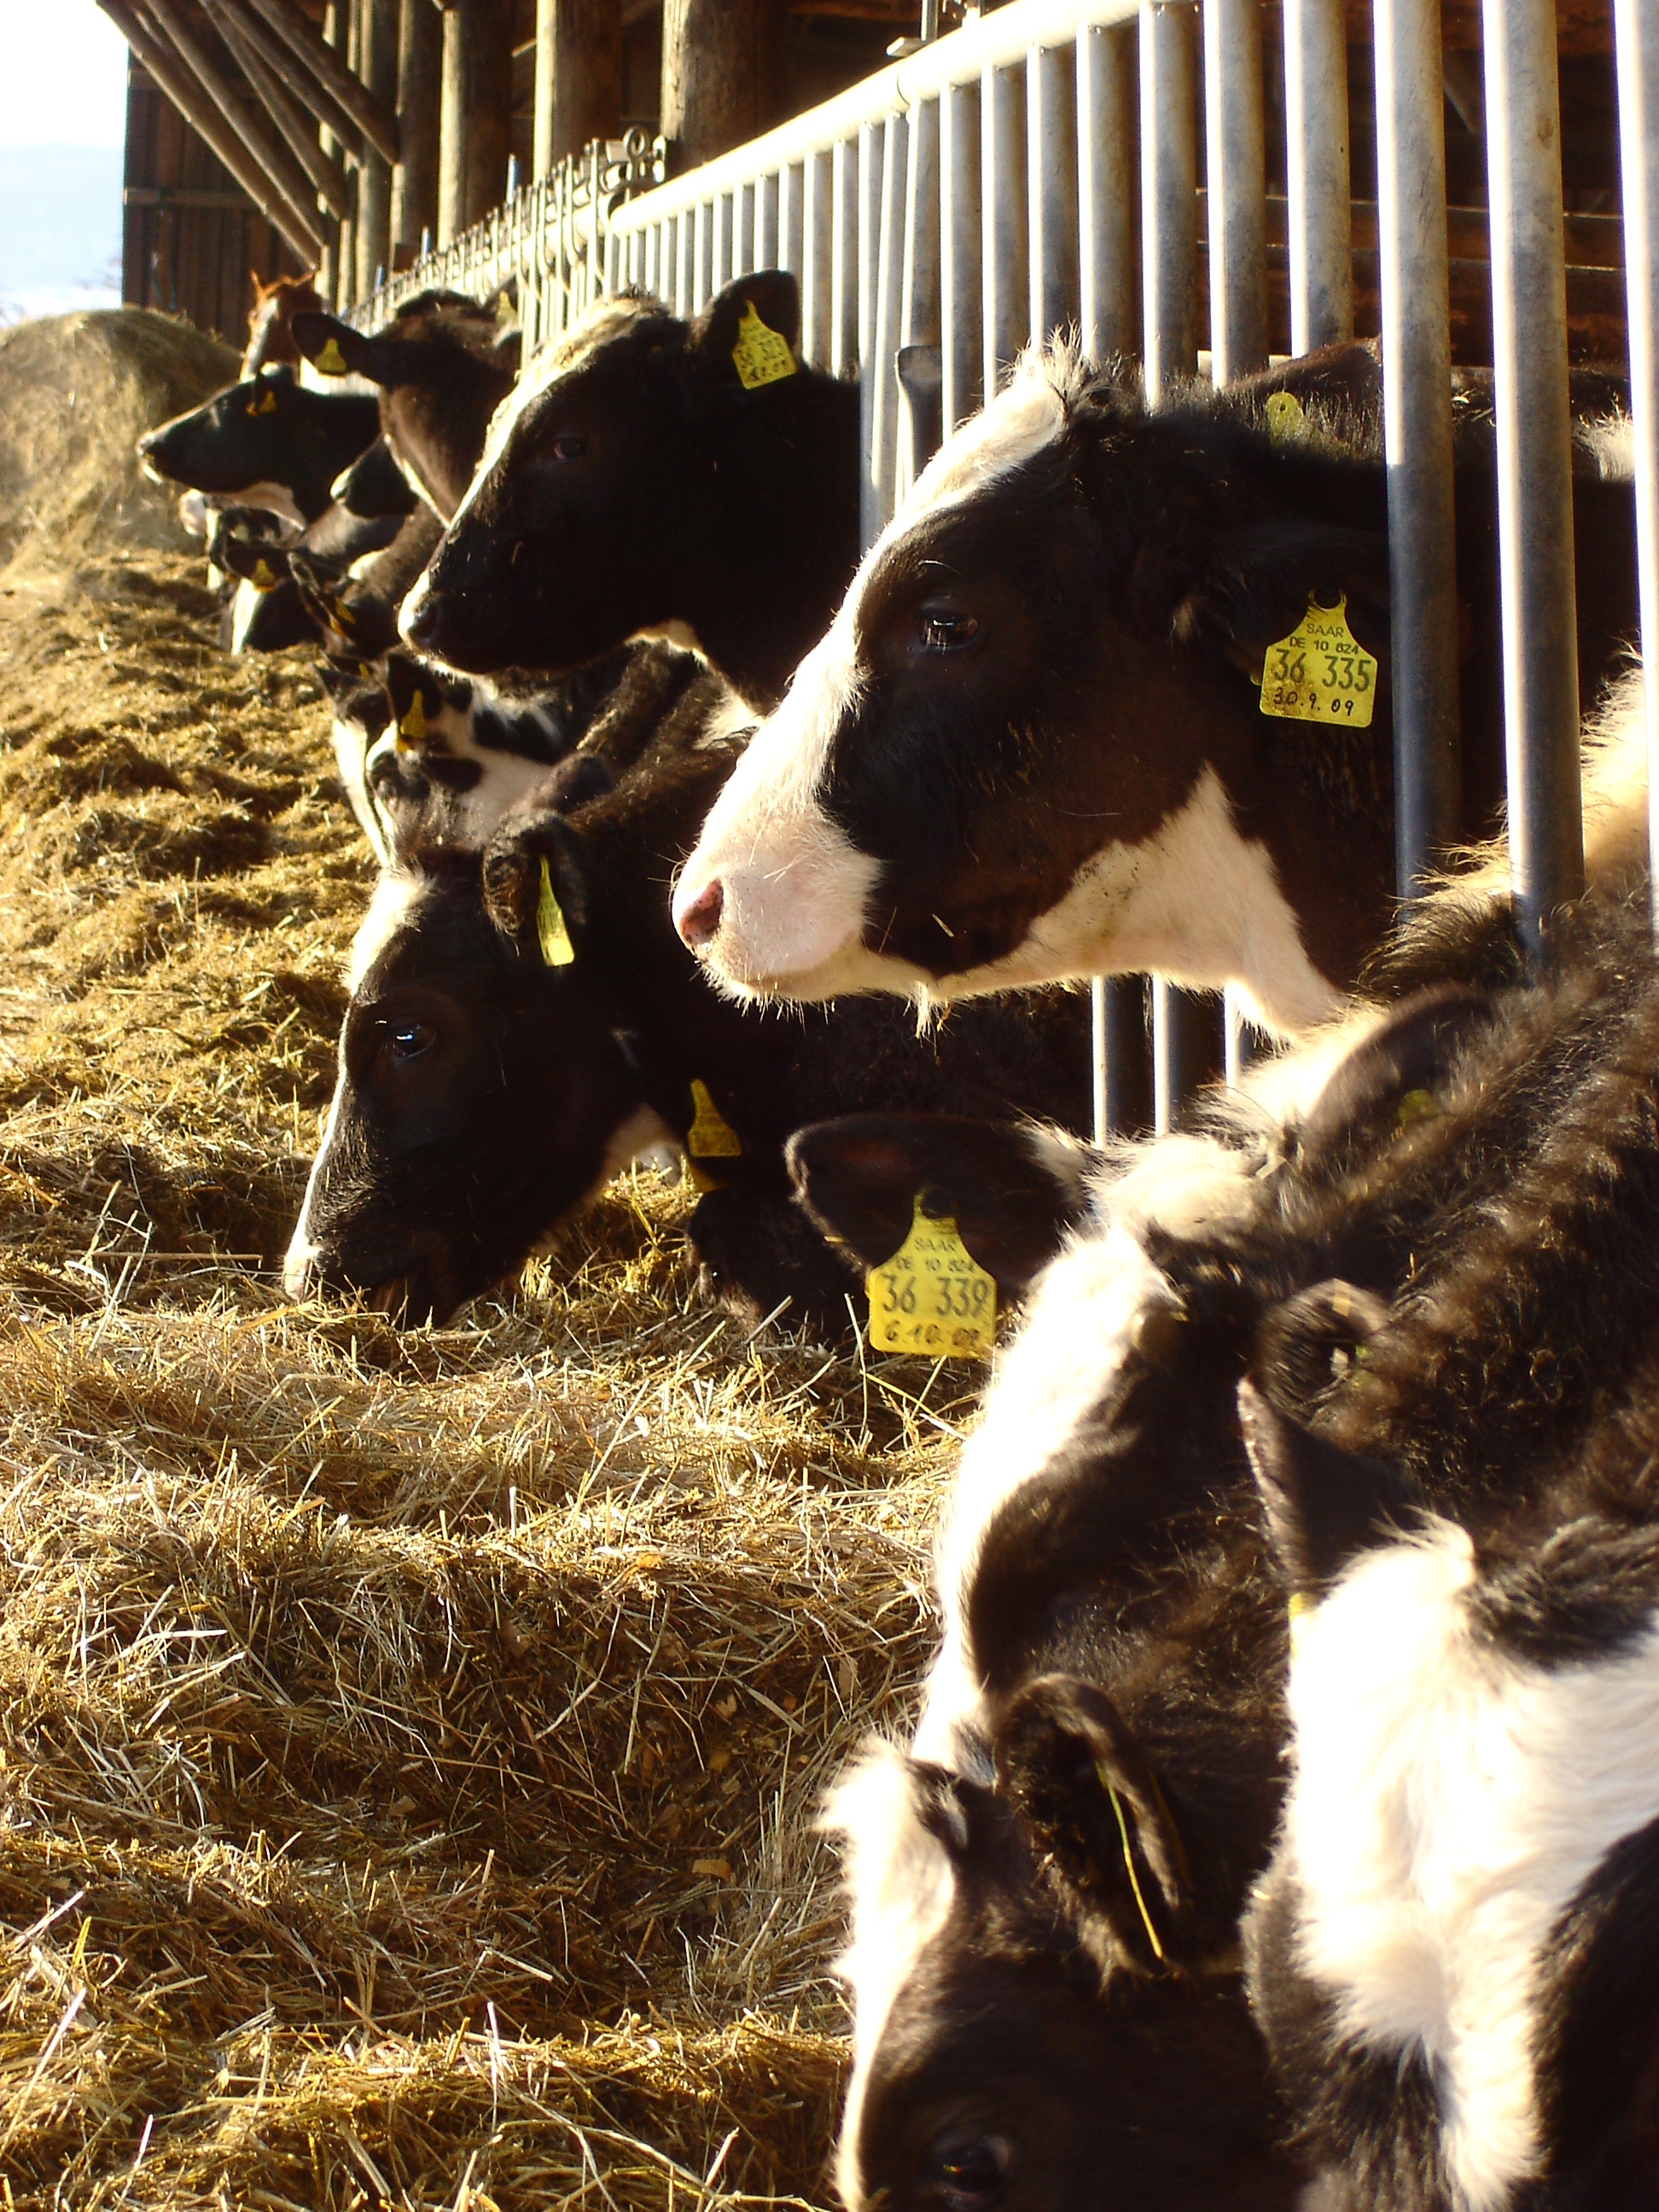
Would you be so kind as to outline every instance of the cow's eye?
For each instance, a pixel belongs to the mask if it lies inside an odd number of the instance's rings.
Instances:
[[[403,1065],[418,1059],[428,1052],[437,1042],[438,1032],[432,1024],[416,1019],[407,1019],[389,1024],[386,1031],[385,1049],[395,1064]]]
[[[551,441],[550,449],[553,457],[562,463],[574,461],[586,454],[590,441],[586,434],[577,431],[568,431],[560,434]]]
[[[1008,2137],[997,2133],[974,2136],[952,2136],[934,2145],[928,2160],[927,2179],[933,2194],[951,2212],[981,2212],[995,2202],[1014,2165],[1014,2148]]]
[[[928,653],[951,653],[964,650],[976,640],[981,627],[978,619],[973,615],[948,608],[921,609],[918,617],[918,641],[921,651]]]

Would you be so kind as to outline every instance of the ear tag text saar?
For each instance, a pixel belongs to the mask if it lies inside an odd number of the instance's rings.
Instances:
[[[544,965],[554,968],[574,964],[576,956],[565,919],[553,889],[548,861],[544,856],[540,865],[540,886],[537,915],[538,939]]]
[[[888,1262],[870,1271],[866,1279],[870,1313],[870,1343],[873,1349],[943,1357],[972,1357],[988,1352],[994,1344],[996,1313],[996,1283],[967,1252],[952,1218],[927,1216],[918,1194],[906,1242]]]
[[[1264,410],[1271,438],[1275,444],[1297,436],[1307,429],[1306,416],[1298,399],[1290,392],[1277,392],[1267,396],[1264,403]]]
[[[1289,636],[1267,648],[1261,679],[1261,711],[1265,715],[1360,728],[1370,727],[1374,709],[1378,663],[1353,637],[1346,620],[1346,595],[1340,596],[1335,608],[1325,608],[1311,595],[1306,614]]]
[[[336,338],[331,333],[316,358],[313,364],[320,373],[331,375],[344,375],[350,373],[348,365],[341,353]]]
[[[424,709],[422,691],[417,689],[414,694],[410,707],[398,726],[397,749],[400,750],[416,750],[424,741],[428,733],[428,726]],[[545,860],[543,866],[544,896],[551,896]]]
[[[745,301],[744,313],[732,356],[740,381],[745,389],[753,390],[795,374],[798,368],[787,340],[764,323],[751,301]]]

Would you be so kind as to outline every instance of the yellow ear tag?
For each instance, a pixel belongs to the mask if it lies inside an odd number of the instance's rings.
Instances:
[[[350,373],[347,363],[341,354],[335,337],[331,333],[313,364],[320,373],[331,375],[344,375]]]
[[[544,964],[556,968],[573,964],[576,957],[563,915],[554,892],[547,859],[542,858],[540,868],[540,889],[537,915],[538,939]]]
[[[1334,608],[1326,609],[1311,595],[1306,616],[1289,636],[1267,648],[1261,681],[1261,711],[1267,715],[1362,728],[1371,725],[1378,663],[1353,637],[1346,621],[1346,595],[1342,595]]]
[[[262,556],[257,559],[255,567],[250,580],[257,590],[264,591],[274,588],[276,580]]]
[[[963,1243],[953,1218],[927,1216],[918,1194],[910,1230],[900,1250],[885,1264],[870,1271],[866,1280],[870,1308],[870,1344],[877,1350],[967,1358],[989,1352],[994,1340],[997,1291],[994,1279],[975,1263]]]
[[[1290,1645],[1292,1660],[1299,1657],[1306,1624],[1312,1609],[1305,1595],[1296,1591],[1290,1597],[1288,1606]]]
[[[763,323],[751,301],[746,302],[732,356],[743,387],[752,390],[796,374],[797,364],[787,340]]]
[[[278,404],[275,392],[268,386],[260,396],[250,403],[247,411],[251,415],[258,416],[276,411]]]
[[[348,633],[356,625],[354,613],[342,599],[336,597],[329,602],[331,617],[343,631]]]
[[[396,750],[405,751],[416,749],[422,744],[428,735],[428,726],[423,706],[423,693],[417,688],[409,708],[398,726]],[[547,885],[546,865],[544,860],[544,884]],[[551,896],[550,885],[544,896]]]
[[[740,1139],[720,1113],[704,1082],[695,1078],[690,1085],[695,1114],[686,1139],[686,1150],[694,1159],[741,1157],[743,1149]]]
[[[1267,396],[1264,407],[1272,441],[1279,442],[1301,435],[1307,428],[1306,416],[1300,403],[1293,394],[1286,392],[1278,392]]]

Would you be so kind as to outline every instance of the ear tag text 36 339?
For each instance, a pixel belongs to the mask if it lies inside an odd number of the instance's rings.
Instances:
[[[732,357],[740,381],[745,389],[752,390],[796,374],[797,366],[787,340],[764,323],[751,301],[746,301]]]
[[[873,1349],[935,1356],[969,1357],[989,1352],[994,1340],[996,1303],[995,1281],[969,1255],[952,1218],[927,1215],[920,1195],[915,1199],[912,1224],[903,1244],[888,1262],[870,1271],[866,1279],[870,1313],[870,1343]]]
[[[544,964],[555,968],[573,964],[576,956],[563,915],[554,891],[547,860],[543,857],[540,870],[540,887],[537,915],[538,939]]]
[[[1378,662],[1353,637],[1346,619],[1346,595],[1340,596],[1334,608],[1325,608],[1311,595],[1306,614],[1290,635],[1267,648],[1261,680],[1261,712],[1266,715],[1361,728],[1370,726],[1374,708]]]
[[[320,373],[331,375],[344,375],[350,373],[348,365],[341,353],[336,338],[331,333],[315,359],[314,365]]]

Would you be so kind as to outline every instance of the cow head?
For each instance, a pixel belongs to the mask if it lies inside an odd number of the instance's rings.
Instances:
[[[267,509],[300,526],[314,519],[329,506],[334,477],[374,439],[374,403],[305,392],[289,366],[277,364],[230,386],[206,402],[140,437],[137,448],[145,472],[156,481],[166,480]]]
[[[1238,983],[1270,1029],[1293,1030],[1325,1013],[1386,915],[1392,848],[1370,842],[1378,793],[1334,790],[1322,878],[1332,904],[1315,959],[1280,877],[1316,861],[1279,839],[1266,776],[1278,746],[1299,747],[1305,725],[1262,719],[1257,685],[1267,647],[1295,629],[1316,592],[1328,604],[1346,593],[1350,624],[1376,655],[1387,656],[1386,550],[1381,465],[1270,435],[1198,398],[1153,415],[1135,392],[1060,348],[1029,356],[1010,387],[940,451],[861,567],[830,630],[806,659],[714,805],[675,896],[677,926],[723,982],[742,994],[812,1000],[868,988],[949,995],[1097,972],[1157,968],[1196,987]],[[1335,733],[1317,733],[1338,786],[1347,771]],[[1380,698],[1363,760],[1389,742]]]
[[[556,769],[546,811],[511,829],[486,853],[427,845],[398,859],[382,881],[353,951],[352,996],[341,1034],[337,1087],[284,1272],[289,1294],[356,1288],[409,1318],[445,1320],[470,1298],[513,1274],[571,1209],[663,1131],[644,1110],[626,1048],[613,1032],[608,994],[592,952],[580,838],[554,812],[561,793]]]
[[[854,1905],[852,1946],[842,1965],[854,2002],[854,2060],[840,2147],[841,2191],[854,2212],[877,2203],[894,2212],[1054,2212],[1088,2203],[1170,2212],[1224,2203],[1255,2212],[1294,2205],[1306,2179],[1280,2145],[1282,2117],[1236,1974],[1159,1968],[1146,1973],[1107,1955],[1054,1886],[1031,1832],[998,1791],[884,1750],[867,1755],[834,1795],[827,1822],[845,1838]],[[1131,1826],[1131,1844],[1117,1854],[1120,1887],[1139,1832]]]
[[[456,666],[483,672],[513,663],[556,669],[575,665],[637,633],[685,624],[684,579],[699,566],[699,511],[726,497],[727,482],[716,473],[722,441],[761,439],[790,402],[793,372],[755,387],[746,384],[733,357],[746,317],[757,317],[793,362],[800,316],[794,278],[774,270],[736,280],[687,325],[652,298],[625,294],[606,301],[532,362],[495,422],[478,474],[404,617],[410,641]],[[771,563],[789,565],[789,548],[774,545]]]
[[[431,292],[406,302],[387,327],[371,336],[331,315],[319,313],[295,315],[292,331],[301,353],[325,374],[359,376],[379,386],[381,436],[413,489],[441,520],[447,520],[465,495],[483,446],[492,415],[511,391],[518,369],[522,336],[515,322],[503,321],[492,307],[453,293]]]

